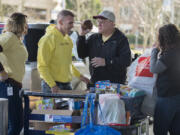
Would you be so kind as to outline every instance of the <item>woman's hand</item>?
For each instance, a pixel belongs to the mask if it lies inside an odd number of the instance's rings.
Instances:
[[[159,43],[160,42],[156,41],[153,46],[153,47],[158,49],[160,52],[161,49],[159,45]]]

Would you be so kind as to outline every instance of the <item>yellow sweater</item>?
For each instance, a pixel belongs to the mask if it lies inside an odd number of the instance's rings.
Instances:
[[[51,87],[55,86],[56,85],[55,81],[64,83],[69,82],[72,80],[72,74],[77,77],[80,77],[80,73],[79,72],[72,64],[72,50],[73,44],[69,36],[67,35],[63,36],[61,32],[59,31],[58,30],[55,25],[49,25],[46,30],[46,34],[41,38],[38,44],[38,70],[40,74],[40,77]]]
[[[22,83],[23,78],[25,73],[25,61],[27,60],[28,54],[26,49],[20,39],[18,39],[16,35],[14,33],[10,32],[6,32],[0,35],[0,44],[2,47],[4,52],[0,53],[0,61],[2,64],[5,70],[8,74],[9,78],[11,78],[21,83]]]

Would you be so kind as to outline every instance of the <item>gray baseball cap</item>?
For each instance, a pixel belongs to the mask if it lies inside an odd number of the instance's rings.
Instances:
[[[93,16],[94,19],[99,19],[97,18],[103,19],[107,19],[113,22],[115,22],[115,17],[114,13],[108,10],[105,10],[103,11],[98,15],[97,16]]]

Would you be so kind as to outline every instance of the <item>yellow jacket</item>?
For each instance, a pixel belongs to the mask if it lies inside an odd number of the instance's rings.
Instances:
[[[5,70],[8,74],[8,77],[13,79],[19,82],[19,83],[23,83],[22,82],[25,72],[25,61],[27,60],[28,54],[26,49],[23,43],[17,37],[14,33],[10,32],[6,32],[0,35],[0,44],[3,49],[3,51],[4,52],[0,53],[0,61],[2,64]]]
[[[49,25],[46,30],[46,34],[41,38],[38,44],[38,70],[40,74],[40,77],[51,87],[55,86],[56,85],[55,81],[64,83],[69,82],[72,80],[72,74],[77,77],[80,77],[80,73],[79,72],[72,64],[72,51],[73,45],[72,41],[68,35],[63,36],[61,32],[57,29],[55,25]]]

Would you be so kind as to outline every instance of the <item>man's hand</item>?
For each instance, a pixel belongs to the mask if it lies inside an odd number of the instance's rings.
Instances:
[[[90,83],[90,81],[86,76],[85,78],[82,74],[80,77],[80,80],[86,83],[86,84]]]
[[[96,57],[92,59],[91,62],[92,66],[96,68],[101,66],[105,66],[106,64],[105,63],[105,59],[104,58]]]
[[[0,74],[0,80],[1,82],[7,80],[8,79],[8,75],[5,71],[1,71]]]
[[[52,93],[57,93],[59,91],[57,90],[61,90],[60,89],[57,85],[51,88]]]

